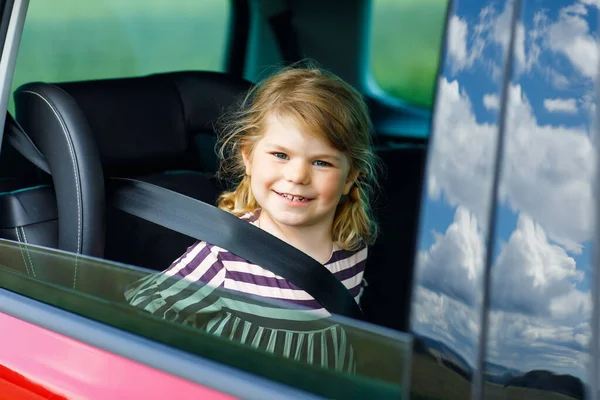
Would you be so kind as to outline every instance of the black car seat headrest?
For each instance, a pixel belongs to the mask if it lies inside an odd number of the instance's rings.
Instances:
[[[171,169],[214,170],[214,124],[225,109],[236,102],[250,87],[251,83],[243,79],[216,72],[186,71],[151,75],[143,77],[111,79],[50,84],[37,82],[21,86],[15,93],[16,118],[29,134],[28,123],[29,118],[43,119],[35,125],[59,127],[62,120],[66,121],[78,114],[81,121],[75,128],[79,137],[81,131],[88,130],[97,146],[103,169],[110,174],[128,174],[137,175]],[[49,112],[48,108],[54,108],[54,112]]]

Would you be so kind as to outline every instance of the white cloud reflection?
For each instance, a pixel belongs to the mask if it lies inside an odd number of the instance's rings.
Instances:
[[[595,108],[595,100],[589,88],[582,97],[571,95],[562,96],[550,91],[537,103],[543,111],[581,120],[581,125],[541,123],[521,83],[509,86],[507,131],[501,175],[499,202],[508,215],[516,214],[516,223],[509,232],[500,232],[492,269],[492,292],[488,349],[488,361],[525,371],[536,369],[549,369],[554,372],[571,374],[586,380],[585,372],[590,336],[591,297],[582,267],[575,262],[592,237],[593,223],[595,152],[592,145],[589,118]],[[470,96],[454,76],[457,71],[489,65],[489,60],[482,59],[483,50],[492,43],[506,47],[510,12],[507,6],[500,14],[488,6],[480,13],[478,22],[472,28],[466,19],[456,18],[454,46],[450,53],[450,78],[440,77],[427,180],[428,195],[431,201],[440,201],[451,207],[454,217],[449,227],[432,232],[433,243],[419,252],[413,323],[415,331],[445,342],[472,362],[475,358],[481,296],[478,292],[484,267],[486,220],[488,210],[497,126],[478,120]],[[515,77],[536,72],[540,78],[552,83],[551,90],[565,90],[575,81],[587,81],[590,88],[595,73],[588,64],[596,65],[598,40],[585,19],[592,1],[579,1],[561,9],[554,21],[549,20],[546,13],[538,11],[527,30],[521,25],[516,38]],[[577,77],[567,75],[553,65],[539,65],[543,54],[568,61]],[[497,93],[487,93],[477,99],[488,110],[498,110],[499,104]],[[469,38],[486,39],[483,44]]]

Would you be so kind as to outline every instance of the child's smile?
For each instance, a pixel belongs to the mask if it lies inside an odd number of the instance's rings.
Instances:
[[[302,205],[300,204],[305,204],[312,200],[312,199],[299,195],[286,193],[282,193],[274,192],[276,193],[285,199],[286,199],[292,203]]]
[[[267,120],[264,135],[256,145],[250,157],[245,157],[246,171],[250,176],[252,191],[262,210],[260,219],[268,218],[281,229],[308,227],[316,227],[319,232],[330,235],[336,209],[342,195],[348,193],[353,182],[350,176],[350,163],[345,155],[320,136],[302,131],[292,118],[271,116]]]

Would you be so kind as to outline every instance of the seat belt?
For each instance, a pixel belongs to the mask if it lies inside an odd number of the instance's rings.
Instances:
[[[146,220],[197,239],[202,240],[225,249],[288,280],[311,295],[329,312],[363,320],[361,309],[347,288],[325,267],[311,257],[258,227],[214,206],[159,186],[138,180],[125,178],[109,178],[108,183],[109,203],[121,210]]]
[[[43,155],[31,140],[30,138],[8,111],[6,115],[4,133],[9,143],[22,155],[39,168],[49,174],[51,174],[50,169]]]
[[[362,311],[348,289],[328,269],[308,255],[261,229],[227,212],[208,204],[162,187],[135,179],[123,178],[110,178],[107,183],[108,202],[120,210],[175,231],[223,248],[282,277],[308,293],[328,311],[333,314],[364,320]],[[41,169],[49,173],[50,170],[44,157],[14,119],[8,113],[6,121],[5,133],[11,145],[25,157]]]

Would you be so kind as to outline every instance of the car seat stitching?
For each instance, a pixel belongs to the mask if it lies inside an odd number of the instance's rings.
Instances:
[[[17,236],[17,240],[19,247],[24,263],[27,275],[29,276],[30,274],[26,259],[24,253],[20,235],[18,227],[15,227],[16,234]]]
[[[25,90],[21,93],[29,93],[38,96],[46,103],[57,118],[60,124],[68,144],[70,154],[73,167],[73,171],[75,175],[76,194],[77,202],[77,219],[78,223],[77,240],[77,252],[75,256],[75,266],[73,284],[74,289],[77,277],[78,256],[81,251],[81,228],[82,224],[81,217],[81,201],[79,176],[72,139],[64,122],[64,121],[56,110],[55,106],[47,99],[39,93],[31,90]]]
[[[23,227],[21,226],[20,228],[25,245],[26,243],[25,249],[27,253],[28,258],[30,263],[31,269],[32,272],[34,277],[36,277],[36,275],[33,263],[31,258],[27,240],[25,231]]]

